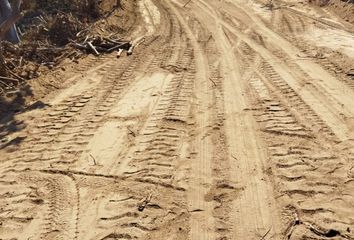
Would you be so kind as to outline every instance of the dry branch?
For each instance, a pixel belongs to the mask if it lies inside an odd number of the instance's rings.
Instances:
[[[88,51],[96,55],[98,55],[101,53],[111,53],[115,51],[118,51],[119,55],[120,56],[122,52],[121,49],[124,50],[128,50],[131,48],[132,44],[131,42],[107,38],[95,37],[86,36],[83,42],[82,43],[74,42],[72,40],[72,45],[76,48],[82,50]]]
[[[98,56],[99,54],[99,53],[95,47],[96,46],[93,46],[92,42],[88,42],[87,45],[91,48],[94,53],[94,54]]]

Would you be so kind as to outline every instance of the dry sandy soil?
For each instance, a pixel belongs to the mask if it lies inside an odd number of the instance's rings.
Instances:
[[[33,105],[11,117],[1,119],[0,172],[0,239],[89,240],[135,239],[214,240],[238,239],[242,240],[287,239],[354,239],[354,78],[351,74],[354,58],[354,37],[351,25],[328,11],[296,1],[275,1],[272,10],[264,6],[265,2],[242,0],[193,0],[184,7],[187,0],[141,0],[136,3],[140,14],[132,37],[145,36],[146,41],[137,48],[133,56],[116,59],[114,55],[86,59],[69,77],[60,79],[65,83],[61,88],[42,98],[40,107]]]

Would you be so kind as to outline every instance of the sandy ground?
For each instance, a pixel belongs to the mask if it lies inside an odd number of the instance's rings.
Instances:
[[[276,1],[273,11],[263,6],[266,1],[228,0],[193,0],[185,6],[186,0],[162,1],[142,0],[137,4],[141,16],[133,36],[145,35],[146,40],[132,56],[116,59],[114,55],[90,59],[69,79],[61,79],[68,84],[39,100],[44,104],[41,108],[32,107],[15,115],[11,121],[7,118],[1,119],[0,168],[0,239],[94,240],[132,239],[203,240],[248,239],[252,240],[277,239],[297,240],[304,239],[354,239],[354,79],[350,72],[354,62],[354,37],[352,29],[328,12],[291,1]]]

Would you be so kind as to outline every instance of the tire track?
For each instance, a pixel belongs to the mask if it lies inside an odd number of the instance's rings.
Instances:
[[[222,56],[221,61],[223,68],[225,104],[225,129],[234,129],[226,132],[229,155],[228,157],[231,164],[230,171],[232,177],[231,182],[237,182],[240,186],[241,192],[237,198],[233,201],[231,216],[233,222],[231,231],[234,238],[255,238],[260,237],[265,232],[270,231],[273,238],[278,238],[277,221],[274,199],[272,199],[272,191],[271,186],[265,179],[262,170],[265,166],[265,153],[261,150],[259,139],[253,138],[257,135],[256,126],[252,117],[247,111],[249,104],[245,98],[246,87],[245,83],[242,79],[242,72],[239,70],[242,66],[230,49],[232,49],[228,38],[228,34],[222,30],[222,23],[218,17],[217,13],[213,13],[208,16],[213,16],[212,20],[217,23],[208,22],[210,29],[219,45],[219,51]],[[206,2],[202,5],[198,3],[197,6],[204,10],[207,15],[213,10]],[[240,173],[235,176],[236,171]]]
[[[74,179],[68,176],[56,176],[45,174],[41,174],[37,172],[26,171],[21,173],[11,173],[6,176],[7,179],[17,179],[15,193],[24,189],[30,190],[27,194],[22,195],[14,205],[18,205],[20,203],[28,202],[29,204],[22,214],[31,214],[30,209],[44,211],[48,214],[43,215],[36,211],[34,216],[29,218],[29,221],[21,221],[19,224],[29,225],[24,229],[27,234],[27,237],[39,239],[78,239],[77,225],[79,208],[78,201],[79,197],[76,191],[76,185]],[[13,205],[14,213],[21,217],[21,213],[16,211],[17,207]]]
[[[196,126],[199,131],[196,131],[195,141],[191,147],[195,153],[194,160],[191,164],[190,183],[188,193],[189,211],[196,212],[191,215],[190,224],[190,239],[215,239],[215,220],[210,216],[213,216],[213,202],[207,199],[210,188],[213,182],[212,177],[212,161],[213,151],[211,141],[212,140],[208,133],[208,129],[211,123],[210,108],[211,100],[211,95],[207,93],[210,89],[209,72],[209,67],[207,61],[204,56],[201,48],[195,36],[182,15],[177,8],[171,4],[168,5],[177,16],[187,35],[190,40],[194,50],[196,66],[196,71],[194,87],[194,93],[196,100],[194,113],[194,117],[196,121]]]
[[[336,52],[332,49],[329,49],[325,47],[319,47],[311,44],[307,41],[303,39],[302,34],[304,32],[319,28],[320,29],[329,29],[322,26],[315,25],[310,21],[306,21],[306,19],[302,19],[295,13],[289,12],[285,15],[283,9],[279,9],[273,13],[271,27],[276,30],[277,33],[282,35],[290,42],[304,53],[297,58],[310,59],[320,65],[334,77],[344,83],[348,86],[353,90],[353,82],[351,77],[346,74],[351,67],[347,64],[350,62],[350,58],[343,54]],[[300,25],[299,21],[301,21],[303,26],[301,32],[297,32],[293,33],[284,28],[287,24],[283,23],[286,19],[291,28],[293,28]]]
[[[354,33],[354,31],[344,26],[343,25],[328,21],[324,19],[320,19],[316,17],[311,16],[307,14],[292,8],[288,7],[284,7],[281,9],[284,9],[288,11],[296,14],[309,19],[313,20],[322,24],[328,27],[332,27],[331,28],[344,30],[351,33]]]
[[[346,217],[346,211],[350,212],[350,203],[353,196],[343,193],[351,190],[350,184],[345,184],[338,190],[340,184],[348,181],[348,175],[344,172],[349,168],[347,158],[352,156],[351,149],[346,149],[336,150],[337,139],[326,125],[286,83],[265,61],[261,59],[261,64],[257,66],[252,61],[243,63],[251,67],[251,76],[245,74],[253,93],[254,105],[259,107],[253,109],[255,116],[261,127],[264,139],[267,144],[272,162],[269,172],[274,175],[276,189],[279,193],[278,200],[283,206],[283,214],[293,216],[285,233],[286,239],[300,239],[315,238],[323,236],[340,236],[346,239],[351,239],[350,230],[351,219]],[[337,200],[339,204],[335,207],[330,203]],[[248,52],[240,48],[239,53],[244,54]],[[322,177],[326,175],[326,182]],[[343,199],[345,194],[348,199]],[[320,137],[324,134],[324,138]],[[316,199],[315,203],[312,199]]]
[[[191,62],[193,55],[192,50],[186,43],[187,49],[176,53],[177,58],[173,60],[176,68],[167,69],[176,76],[167,81],[161,96],[157,101],[151,112],[141,125],[142,127],[137,129],[134,142],[130,149],[126,151],[123,162],[117,162],[112,170],[115,174],[126,176],[131,178],[138,184],[131,189],[139,188],[141,192],[146,192],[143,186],[150,188],[163,189],[168,192],[168,196],[177,198],[186,190],[176,182],[173,175],[178,154],[179,142],[184,131],[188,115],[188,97],[190,96],[192,84],[191,82],[194,78],[193,69]],[[109,222],[114,222],[115,226],[109,233],[105,233],[95,237],[105,239],[111,237],[119,237],[123,238],[138,237],[143,237],[163,230],[157,225],[150,224],[150,221],[155,221],[153,217],[161,214],[160,206],[150,210],[150,218],[144,218],[136,213],[135,205],[128,204],[122,209],[125,213],[121,216],[117,216],[110,218],[101,218],[101,222],[105,228],[110,225]],[[172,51],[161,51],[162,57],[154,60],[148,67],[149,71],[161,71],[159,67],[165,68],[164,61],[175,57],[171,55]],[[173,35],[171,43],[173,44],[181,41],[179,35]],[[178,22],[174,21],[172,28],[178,26]],[[134,194],[133,198],[137,204],[138,197]],[[98,205],[104,205],[108,207],[102,200]],[[170,27],[166,27],[167,31]]]
[[[44,168],[43,164],[49,168],[69,166],[74,166],[78,159],[85,149],[90,139],[94,134],[96,130],[102,123],[106,114],[107,114],[114,103],[118,101],[120,97],[125,90],[134,80],[134,71],[139,71],[147,67],[153,58],[138,66],[138,54],[129,60],[117,63],[117,60],[104,59],[105,63],[99,67],[95,67],[94,71],[90,72],[91,76],[98,76],[92,86],[97,86],[97,83],[102,84],[103,88],[99,88],[93,93],[89,91],[75,92],[70,89],[66,92],[64,91],[62,95],[53,100],[54,104],[49,108],[41,112],[43,121],[40,123],[30,123],[27,134],[29,136],[21,145],[16,154],[7,154],[8,158],[6,164],[3,168],[5,174],[16,172],[21,172],[29,167],[34,168],[39,167]],[[71,192],[62,193],[71,183],[61,183],[63,177],[60,176],[50,177],[43,179],[46,183],[50,195],[48,213],[42,213],[48,217],[43,219],[44,223],[43,227],[44,231],[38,238],[45,239],[79,239],[78,235],[79,219],[79,209],[76,209],[74,213],[76,220],[65,210],[61,213],[61,206],[67,204],[80,205],[80,198],[75,196],[78,192],[75,186],[68,188]],[[67,199],[72,199],[75,203],[68,202]],[[79,81],[78,86],[83,86]]]
[[[262,83],[261,78],[255,76],[250,83],[256,94],[257,101],[254,104],[261,105],[260,109],[255,111],[255,115],[259,122],[271,155],[272,165],[271,171],[274,174],[276,186],[279,193],[278,200],[284,205],[283,209],[284,213],[300,218],[304,222],[323,232],[338,232],[338,235],[342,234],[349,236],[348,228],[353,221],[344,216],[351,211],[350,201],[353,197],[352,194],[347,195],[347,199],[344,199],[345,192],[350,191],[350,184],[346,184],[338,189],[339,183],[347,181],[347,176],[345,172],[347,168],[347,162],[344,156],[349,153],[336,154],[337,150],[331,146],[331,142],[324,142],[323,139],[318,139],[317,132],[310,128],[304,128],[290,110],[277,100],[276,95]],[[301,230],[301,226],[295,226],[296,230],[293,236],[288,235],[288,239],[294,239],[311,237],[316,236],[311,229]],[[269,124],[276,129],[269,132]],[[338,201],[338,205],[334,207],[331,202]],[[293,226],[295,220],[293,219],[288,224]],[[296,134],[293,134],[293,129],[297,129]],[[326,180],[322,179],[325,174]]]
[[[309,61],[304,62],[298,61],[290,67],[289,67],[284,64],[278,64],[282,61],[271,52],[261,46],[237,29],[222,21],[221,24],[234,35],[241,38],[244,41],[260,54],[287,82],[301,97],[316,113],[323,120],[342,141],[347,141],[351,138],[347,123],[344,119],[337,116],[345,116],[344,118],[350,119],[351,114],[349,108],[349,96],[345,96],[342,100],[338,89],[346,88],[341,83],[334,79],[322,70],[316,65]],[[275,37],[268,28],[264,34],[270,38],[274,37],[274,41],[282,42],[283,50],[287,51],[288,57],[297,55],[293,51],[293,47],[284,47],[289,45],[278,37]],[[315,72],[322,74],[328,81],[324,82],[316,81]],[[310,85],[303,85],[304,73],[313,79]],[[253,21],[262,26],[264,25],[253,17]],[[296,65],[300,67],[300,73],[298,68],[293,69]],[[260,32],[266,27],[260,27]],[[209,12],[210,14],[210,10],[205,10]]]
[[[352,217],[353,208],[354,146],[351,141],[352,92],[342,98],[340,88],[347,87],[326,70],[341,71],[325,59],[306,59],[302,64],[296,55],[302,40],[290,44],[295,33],[307,30],[307,21],[294,14],[285,17],[286,10],[280,8],[269,24],[264,22],[241,0],[218,2],[199,0],[190,2],[185,8],[181,2],[155,2],[161,14],[160,26],[154,22],[155,34],[147,38],[142,50],[129,58],[115,59],[111,56],[88,60],[78,72],[87,71],[83,76],[73,75],[77,80],[76,84],[56,96],[49,107],[24,114],[16,121],[26,120],[27,128],[13,139],[25,137],[18,147],[6,147],[0,151],[4,160],[0,173],[0,236],[9,239],[25,236],[34,239],[215,239],[352,239],[354,221]],[[317,80],[315,74],[323,75],[326,81]],[[274,24],[285,23],[274,32]],[[35,120],[34,115],[39,116],[42,121]]]
[[[288,142],[283,139],[287,136],[296,139],[312,139],[314,135],[318,135],[317,129],[320,129],[329,141],[326,145],[337,142],[335,137],[333,137],[332,128],[335,124],[331,124],[329,129],[328,124],[329,117],[325,118],[326,122],[323,121],[323,113],[318,118],[318,112],[313,112],[314,106],[305,106],[308,104],[302,100],[307,98],[302,96],[297,96],[298,90],[294,91],[288,81],[289,75],[277,74],[280,72],[271,70],[276,66],[269,63],[268,59],[261,54],[261,60],[260,71],[256,70],[256,74],[252,77],[245,76],[250,80],[251,85],[255,89],[258,95],[263,97],[262,104],[267,111],[266,114],[257,115],[258,121],[263,125],[262,130],[269,135],[263,139],[274,139],[274,136],[279,136],[279,140],[271,143],[275,146],[279,146],[277,142]],[[308,179],[303,176],[298,174],[299,172],[288,174],[279,172],[277,178],[279,182],[287,181],[292,183],[284,187],[282,191],[289,192],[293,198],[293,194],[305,194],[304,197],[308,197],[312,194],[321,193],[319,194],[331,193],[336,196],[340,196],[344,193],[333,192],[333,187],[321,185],[320,179],[308,181],[298,189],[294,189],[295,186],[299,185],[298,181],[303,181]],[[293,160],[282,160],[278,165],[283,166],[288,161],[290,166],[309,166],[306,171],[313,171],[312,165],[317,159],[309,152],[316,151],[311,149],[299,159],[312,159],[305,163],[297,160],[299,156],[295,154]],[[288,61],[285,62],[300,75],[309,77],[299,66]],[[266,89],[269,87],[281,100],[281,102],[268,99]],[[251,40],[245,43],[260,54],[262,52],[255,43],[250,45]],[[343,158],[334,157],[331,161],[332,163],[337,162],[341,159],[342,165],[348,167]],[[272,54],[284,60],[284,54],[272,50]],[[291,155],[292,151],[297,153],[296,146],[287,148],[295,150],[289,150]],[[284,103],[293,110],[289,113],[286,106],[284,109]],[[340,217],[337,214],[337,220],[331,220],[330,222],[340,221]],[[345,232],[344,226],[342,226],[340,232]],[[302,124],[298,124],[298,119],[302,119]],[[251,61],[244,64],[252,66]],[[299,189],[310,189],[306,192]],[[227,29],[232,33],[231,27]],[[331,227],[327,225],[328,232]],[[235,31],[235,36],[240,37]],[[318,88],[315,91],[323,91]],[[224,22],[224,26],[229,25]],[[352,156],[347,151],[348,156]],[[319,190],[315,190],[317,185]],[[241,37],[242,40],[248,39]],[[324,174],[319,171],[321,176]]]

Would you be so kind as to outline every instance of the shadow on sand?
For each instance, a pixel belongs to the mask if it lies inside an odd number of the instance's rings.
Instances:
[[[16,114],[23,113],[29,111],[46,107],[48,105],[40,101],[38,101],[33,104],[29,106],[26,106],[26,98],[34,95],[29,85],[24,85],[20,90],[6,96],[0,96],[0,149],[6,148],[11,145],[17,145],[21,143],[26,137],[19,137],[9,140],[8,135],[22,130],[26,128],[26,124],[22,121],[16,120]]]

